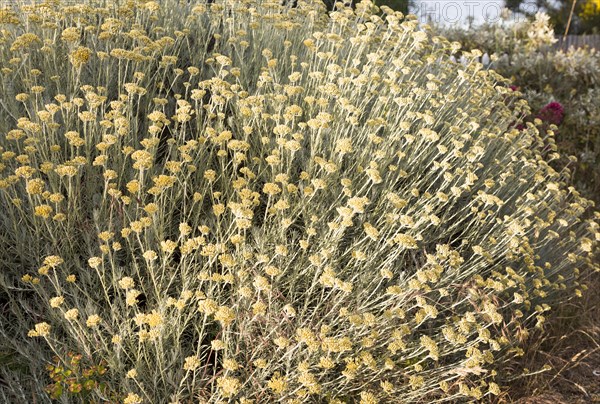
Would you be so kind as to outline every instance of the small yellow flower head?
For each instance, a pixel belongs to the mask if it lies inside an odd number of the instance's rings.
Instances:
[[[224,397],[229,398],[235,396],[239,391],[241,387],[241,383],[237,378],[231,377],[226,377],[225,376],[217,378],[217,385],[221,393]]]
[[[217,204],[213,205],[213,212],[217,217],[221,215],[225,212],[225,206],[222,204]]]
[[[137,377],[138,373],[136,369],[134,368],[132,369],[130,369],[126,374],[126,378],[131,379],[135,379]]]
[[[163,316],[155,310],[154,310],[150,313],[145,315],[144,318],[144,322],[150,326],[152,328],[158,327],[159,326],[163,324]]]
[[[108,182],[109,181],[117,178],[118,176],[117,172],[113,170],[106,170],[103,175],[104,179]]]
[[[206,315],[211,315],[215,313],[216,313],[219,308],[218,304],[212,299],[202,299],[198,304],[198,311]]]
[[[89,259],[88,258],[88,262],[89,266],[95,269],[96,269],[103,263],[102,258],[98,257],[93,257]]]
[[[126,296],[126,303],[128,306],[132,306],[136,305],[138,301],[137,298],[141,293],[141,292],[135,289],[132,289],[127,291]]]
[[[129,192],[133,194],[137,193],[140,189],[140,185],[138,180],[132,180],[126,184],[126,187]]]
[[[254,359],[253,363],[255,367],[259,369],[263,369],[267,368],[268,363],[267,362],[264,358],[259,358],[255,360]]]
[[[57,256],[49,256],[45,258],[43,264],[48,266],[52,268],[55,268],[63,263],[64,261],[61,257]]]
[[[415,390],[419,389],[421,387],[425,384],[425,380],[423,376],[417,375],[411,375],[409,379],[409,383],[412,389]]]
[[[211,348],[216,351],[221,350],[225,349],[225,345],[223,341],[219,339],[216,339],[211,341]]]
[[[93,314],[95,315],[91,315],[87,318],[86,323],[87,327],[94,328],[98,326],[102,320],[100,316]]]
[[[45,183],[43,180],[39,179],[32,179],[27,182],[26,189],[27,193],[31,195],[37,195],[42,194],[43,190],[44,192]]]
[[[125,399],[124,398],[123,404],[141,404],[143,403],[143,399],[137,394],[133,393],[128,393],[128,394]]]
[[[379,401],[378,401],[376,396],[373,393],[364,391],[360,393],[360,404],[378,404]]]
[[[384,392],[388,394],[392,393],[394,389],[394,387],[392,383],[388,381],[382,381],[380,384],[381,387]]]
[[[265,277],[258,275],[257,275],[254,280],[253,284],[257,291],[266,291],[270,290],[271,286],[269,282]]]
[[[131,289],[131,288],[135,287],[135,281],[130,277],[123,277],[118,281],[119,287],[125,290]]]
[[[173,241],[169,240],[164,240],[166,241],[161,241],[161,248],[165,253],[170,254],[174,253],[177,247],[177,243]]]
[[[283,272],[278,268],[276,266],[270,265],[265,268],[265,273],[270,276],[273,277],[277,276]]]
[[[223,360],[223,368],[232,372],[237,370],[240,366],[238,362],[234,359],[230,358],[227,358]]]
[[[281,189],[277,184],[273,183],[266,183],[263,187],[263,192],[268,195],[270,196],[275,195],[281,192]]]
[[[497,384],[493,382],[489,382],[488,385],[488,389],[491,395],[492,394],[498,396],[501,394],[501,390],[498,384]]]
[[[154,1],[148,1],[150,2],[146,2],[143,7],[147,10],[153,13],[159,10],[160,8],[160,6],[158,2]]]
[[[155,203],[149,203],[144,207],[144,211],[150,215],[155,213],[157,212],[159,208],[157,204]]]
[[[365,170],[365,171],[370,180],[375,184],[380,184],[383,180],[380,174],[379,170],[378,170],[374,168],[369,168]]]
[[[34,329],[28,332],[28,336],[33,337],[45,337],[49,335],[51,328],[49,324],[45,322],[40,322],[42,323],[37,323],[34,327]]]
[[[289,346],[290,342],[290,341],[288,338],[281,336],[274,339],[272,340],[279,349],[284,349]]]
[[[64,200],[64,196],[62,194],[58,193],[54,193],[49,196],[49,200],[54,203],[59,203],[63,201]]]
[[[267,306],[263,301],[259,300],[252,305],[252,310],[254,315],[258,316],[259,315],[264,316],[266,313]]]
[[[184,370],[188,371],[192,371],[198,368],[201,364],[201,362],[199,358],[195,356],[185,357],[185,362],[183,366]]]
[[[106,231],[99,233],[98,236],[99,239],[105,242],[111,239],[114,235],[114,233]]]
[[[26,33],[17,37],[10,48],[10,50],[14,52],[31,46],[35,44],[41,44],[42,42],[38,36],[32,33]]]
[[[177,180],[176,177],[164,175],[160,175],[152,178],[153,183],[154,181],[155,186],[162,189],[165,188],[169,188],[173,186]]]
[[[369,203],[369,199],[365,197],[354,197],[349,199],[347,203],[348,207],[352,208],[355,213],[364,213],[365,206]]]
[[[232,61],[231,60],[231,59],[223,55],[220,55],[215,58],[218,64],[224,67],[230,65]]]
[[[38,273],[41,275],[48,275],[50,268],[48,265],[43,265],[38,269]]]
[[[335,151],[342,154],[345,154],[353,152],[353,148],[352,141],[350,138],[344,138],[337,141]]]
[[[61,39],[66,42],[76,42],[80,40],[80,35],[81,37],[80,30],[76,27],[69,27],[65,29],[64,29],[61,34]]]
[[[67,311],[64,314],[65,319],[69,321],[74,321],[78,318],[79,312],[77,309],[71,309]]]
[[[29,95],[25,93],[20,93],[15,96],[15,99],[20,102],[25,102],[29,99]]]
[[[144,227],[142,222],[140,221],[134,221],[130,223],[131,227],[122,229],[121,234],[125,238],[133,231],[137,233],[141,233],[143,231]]]
[[[581,245],[581,250],[585,252],[592,252],[594,244],[589,238],[582,238]]]
[[[206,170],[204,173],[204,178],[209,181],[214,181],[216,178],[216,172],[213,170]]]
[[[75,68],[79,68],[88,62],[93,52],[89,48],[80,46],[72,52],[70,53],[69,58],[71,62]]]
[[[288,384],[285,378],[286,377],[281,376],[279,372],[276,372],[273,376],[269,381],[267,386],[277,394],[282,394],[287,388]]]
[[[144,150],[139,150],[132,152],[131,157],[135,162],[132,168],[141,170],[148,169],[152,167],[154,158],[152,154]]]
[[[192,231],[191,225],[190,227],[189,224],[185,223],[180,223],[179,225],[179,229],[180,233],[182,236],[186,236],[190,234]]]
[[[235,315],[236,315],[234,310],[226,306],[220,306],[216,312],[215,315],[215,320],[219,321],[224,328],[229,326],[235,319]]]
[[[149,251],[144,252],[143,257],[144,257],[146,261],[151,262],[156,260],[157,258],[158,257],[156,252],[152,250],[147,250]]]
[[[62,296],[57,296],[52,298],[51,298],[49,302],[51,307],[56,308],[60,307],[64,302],[64,297]]]
[[[53,208],[48,205],[44,204],[42,205],[36,206],[34,209],[34,215],[39,217],[46,218],[50,217],[50,216],[53,212]]]
[[[58,222],[64,222],[67,218],[67,216],[63,213],[58,213],[52,217],[52,220],[56,220]]]
[[[279,256],[287,256],[288,254],[288,250],[287,246],[283,245],[277,245],[275,248],[275,254]]]

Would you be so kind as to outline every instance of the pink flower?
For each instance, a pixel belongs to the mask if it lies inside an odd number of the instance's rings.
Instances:
[[[538,113],[537,117],[546,123],[552,124],[559,125],[561,124],[564,118],[564,108],[560,103],[556,102],[551,102],[542,108]]]

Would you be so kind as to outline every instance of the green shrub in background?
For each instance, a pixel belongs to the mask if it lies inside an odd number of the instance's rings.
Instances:
[[[569,34],[597,34],[600,27],[600,1],[596,0],[583,0],[579,1],[563,0],[550,1],[540,0],[532,2],[525,0],[507,0],[503,3],[511,10],[529,15],[530,6],[534,4],[536,5],[535,9],[544,9],[549,15],[551,23],[555,26],[558,34],[563,35],[567,29]]]
[[[409,13],[410,9],[415,6],[414,0],[377,0],[372,2],[378,7],[386,6],[395,11],[399,11],[405,15]],[[326,7],[328,11],[332,11],[336,6],[339,2],[334,0],[322,0]],[[341,2],[349,6],[354,7],[360,0],[347,0],[342,2]]]
[[[509,77],[532,108],[531,121],[550,102],[559,102],[564,110],[564,119],[560,124],[555,135],[558,148],[563,157],[555,163],[557,167],[569,167],[573,172],[572,179],[580,191],[587,197],[600,204],[600,98],[597,93],[600,89],[600,53],[593,49],[584,49],[554,50],[551,46],[554,42],[554,34],[546,16],[538,14],[534,20],[511,24],[499,22],[466,29],[438,29],[439,33],[462,44],[465,49],[478,49],[491,55],[494,60],[492,68],[505,77]],[[576,163],[567,157],[571,154],[577,158]]]
[[[472,60],[466,67],[449,62],[447,54],[458,46],[384,7],[382,18],[369,0],[325,15],[320,1],[298,1],[294,8],[267,1],[180,2],[170,0],[71,5],[52,2],[5,9],[0,13],[2,94],[0,129],[0,298],[3,302],[0,329],[2,353],[0,397],[4,402],[49,402],[51,396],[66,402],[184,403],[193,402],[437,402],[494,397],[510,376],[505,365],[521,353],[520,344],[553,306],[582,292],[577,275],[588,268],[600,234],[597,221],[582,219],[590,203],[565,184],[567,172],[557,172],[543,160],[544,145],[552,142],[552,134],[540,136],[533,125],[516,130],[515,118],[529,110],[500,76]]]
[[[554,33],[550,25],[548,16],[542,13],[537,13],[532,19],[519,21],[515,21],[510,12],[505,9],[497,21],[485,23],[467,28],[459,26],[442,26],[436,27],[436,31],[443,33],[446,38],[459,42],[463,48],[468,50],[477,49],[499,57],[505,54],[512,56],[538,52],[546,49],[556,41]]]

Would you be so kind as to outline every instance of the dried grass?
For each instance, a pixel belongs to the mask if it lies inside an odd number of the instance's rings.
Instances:
[[[507,401],[523,404],[540,404],[544,403],[563,404],[589,403],[600,402],[600,292],[600,274],[596,273],[591,275],[588,281],[589,288],[580,299],[558,308],[555,314],[548,322],[548,326],[543,334],[532,335],[521,365],[527,369],[541,369],[547,365],[551,366],[551,370],[521,379],[510,386]]]

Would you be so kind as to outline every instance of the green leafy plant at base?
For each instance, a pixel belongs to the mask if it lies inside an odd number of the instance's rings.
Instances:
[[[592,204],[568,184],[568,172],[554,170],[543,157],[553,132],[540,134],[532,123],[516,130],[515,121],[531,109],[511,92],[507,80],[476,62],[477,52],[467,53],[467,65],[452,64],[447,55],[458,47],[410,17],[366,1],[325,14],[321,1],[299,1],[295,4],[256,0],[203,2],[166,0],[64,4],[59,1],[11,6],[0,13],[0,64],[2,100],[0,112],[0,286],[5,303],[0,324],[0,342],[29,366],[27,371],[1,367],[0,375],[15,382],[2,385],[0,393],[10,401],[49,400],[48,375],[37,372],[49,363],[56,383],[73,386],[71,360],[63,354],[72,351],[103,365],[102,381],[96,380],[98,370],[77,380],[102,383],[125,403],[251,402],[442,402],[495,399],[509,376],[502,367],[522,353],[521,345],[531,330],[543,325],[547,311],[585,290],[578,273],[591,269],[600,233]],[[87,396],[69,395],[73,402],[108,401],[102,389],[86,389]]]
[[[84,400],[93,391],[97,389],[101,391],[106,390],[106,383],[102,381],[103,376],[107,371],[106,366],[102,364],[84,367],[82,363],[82,354],[67,353],[68,362],[64,364],[60,364],[60,358],[54,357],[54,364],[47,365],[46,368],[53,383],[47,386],[46,390],[52,399],[58,399],[65,395],[80,395]]]

